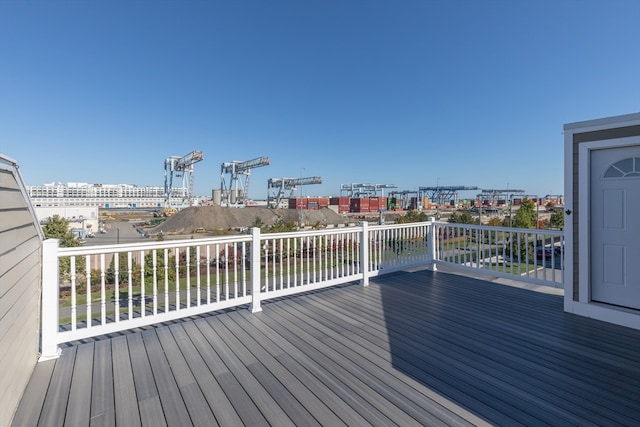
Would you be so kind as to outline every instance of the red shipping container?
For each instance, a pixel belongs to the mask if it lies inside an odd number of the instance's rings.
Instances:
[[[307,199],[305,198],[292,198],[290,199],[289,200],[289,209],[305,209],[307,206]]]
[[[369,206],[369,198],[352,198],[350,203],[352,207],[359,208],[366,207],[368,210]]]
[[[380,202],[378,197],[373,197],[369,198],[369,208],[371,212],[377,212],[380,208]]]

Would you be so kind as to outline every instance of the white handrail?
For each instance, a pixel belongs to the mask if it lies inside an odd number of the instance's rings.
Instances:
[[[424,267],[435,271],[440,264],[470,270],[480,274],[504,277],[557,287],[562,286],[563,231],[520,229],[437,222],[431,218],[428,222],[403,224],[371,225],[365,222],[356,227],[264,234],[257,228],[251,228],[251,234],[197,239],[71,248],[58,248],[58,240],[46,240],[43,245],[42,340],[42,360],[59,356],[58,344],[62,343],[247,304],[252,312],[260,311],[264,300],[351,282],[367,286],[371,277],[413,267]]]

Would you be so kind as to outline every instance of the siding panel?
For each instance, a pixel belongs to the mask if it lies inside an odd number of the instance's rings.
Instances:
[[[0,155],[0,241],[0,409],[0,427],[9,425],[37,362],[39,346],[39,336],[38,332],[40,283],[41,283],[40,230],[16,164],[8,158]]]

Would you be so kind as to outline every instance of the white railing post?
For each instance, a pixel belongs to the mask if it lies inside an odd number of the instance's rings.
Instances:
[[[250,253],[251,255],[250,267],[251,275],[251,294],[252,300],[250,309],[252,313],[254,313],[262,311],[261,306],[261,276],[260,253],[261,249],[260,228],[252,226],[251,231],[252,240]]]
[[[43,361],[57,358],[61,355],[61,350],[57,344],[57,336],[59,324],[59,264],[58,257],[59,239],[48,239],[43,241],[42,246],[42,266],[41,325],[41,353],[39,361]]]
[[[369,237],[368,222],[364,221],[360,223],[361,227],[360,254],[360,266],[362,273],[361,285],[365,287],[369,285]]]
[[[427,248],[427,258],[428,268],[432,271],[437,271],[436,258],[436,242],[435,217],[429,217],[428,235]]]

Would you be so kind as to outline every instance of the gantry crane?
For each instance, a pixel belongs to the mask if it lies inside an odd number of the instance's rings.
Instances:
[[[297,188],[297,186],[301,185],[322,184],[322,179],[318,176],[313,177],[299,178],[272,178],[268,180],[268,207],[279,208],[283,199],[287,199],[292,197],[293,193]]]
[[[174,212],[179,209],[192,205],[194,164],[204,159],[202,151],[193,151],[182,157],[176,156],[172,156],[166,159],[164,164],[165,168],[164,196],[165,212]],[[182,178],[182,183],[180,187],[174,187],[173,181],[175,176],[177,178]]]
[[[397,188],[397,186],[393,184],[381,184],[359,183],[353,183],[349,184],[341,184],[340,189],[340,195],[343,197],[355,198],[384,196],[384,189],[393,188]]]
[[[438,186],[434,187],[419,187],[419,198],[422,199],[426,197],[435,204],[440,205],[448,205],[450,200],[455,200],[454,204],[457,205],[458,191],[478,190],[478,186]]]
[[[504,204],[511,203],[513,196],[517,194],[522,195],[526,192],[520,189],[482,189],[481,193],[477,195],[477,198],[480,199],[481,204],[485,206],[495,206],[504,203]]]
[[[221,197],[227,207],[243,207],[248,200],[249,180],[251,169],[259,167],[266,166],[270,164],[268,157],[263,156],[258,158],[247,161],[235,161],[222,163],[221,168]]]

